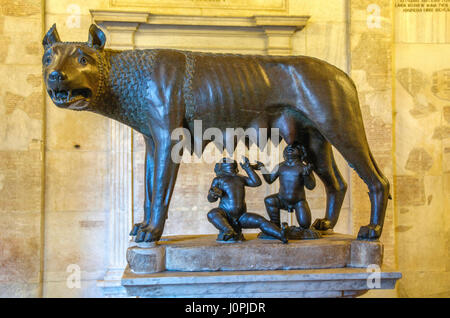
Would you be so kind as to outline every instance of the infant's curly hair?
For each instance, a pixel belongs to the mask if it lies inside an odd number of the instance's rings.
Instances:
[[[217,175],[221,174],[223,171],[224,170],[237,172],[238,168],[238,166],[237,162],[233,159],[227,158],[223,158],[220,162],[216,163],[214,170]]]

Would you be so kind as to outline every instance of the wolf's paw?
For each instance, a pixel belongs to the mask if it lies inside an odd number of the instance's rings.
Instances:
[[[379,225],[370,224],[366,226],[362,226],[359,231],[357,239],[360,240],[378,240],[381,235],[382,229],[383,228]]]
[[[135,242],[153,242],[157,241],[161,238],[162,232],[162,231],[154,227],[149,224],[142,227],[138,230],[135,238]]]
[[[321,218],[323,219],[316,219],[313,224],[312,227],[313,228],[320,231],[324,231],[331,230],[333,227],[331,223],[331,221],[326,218]]]
[[[148,223],[144,222],[140,222],[142,223],[135,223],[129,235],[132,236],[136,236],[139,230],[144,227],[148,225]]]

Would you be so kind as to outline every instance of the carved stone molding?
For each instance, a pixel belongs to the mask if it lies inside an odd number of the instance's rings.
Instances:
[[[291,26],[301,29],[305,26],[311,16],[267,16],[269,15],[259,16],[242,17],[232,16],[206,16],[174,15],[168,15],[154,14],[147,12],[139,12],[108,10],[90,10],[92,17],[96,23],[109,22],[133,22],[157,25],[180,25],[201,26],[240,27],[258,27],[267,25],[284,27]]]
[[[124,48],[133,43],[133,37],[135,32],[142,29],[148,29],[149,27],[153,30],[170,26],[170,27],[208,29],[212,32],[217,30],[222,31],[230,30],[237,34],[251,31],[254,32],[259,32],[267,38],[264,54],[289,55],[292,51],[291,39],[294,33],[304,28],[309,20],[310,16],[262,16],[240,17],[229,16],[223,17],[207,16],[158,15],[145,12],[137,12],[102,10],[91,10],[91,14],[95,22],[105,27],[110,34],[110,46],[114,48]]]

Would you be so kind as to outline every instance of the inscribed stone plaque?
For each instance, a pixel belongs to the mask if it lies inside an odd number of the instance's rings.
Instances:
[[[404,13],[410,12],[414,13],[425,12],[450,12],[450,0],[395,0],[395,7],[402,10]]]

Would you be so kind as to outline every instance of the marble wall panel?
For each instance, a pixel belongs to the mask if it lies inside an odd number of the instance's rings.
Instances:
[[[41,70],[40,66],[30,65],[0,64],[0,73],[9,75],[0,77],[0,113],[3,119],[0,123],[0,151],[17,151],[40,150],[42,139],[42,97],[41,84],[37,77],[40,77]]]
[[[108,156],[106,152],[81,151],[48,151],[47,156],[46,179],[46,212],[65,211],[92,211],[107,212],[109,208],[108,202],[109,194]]]
[[[449,43],[450,39],[449,21],[450,13],[448,10],[448,4],[445,0],[441,1],[435,1],[426,3],[426,1],[415,1],[412,3],[407,3],[395,0],[395,19],[396,27],[394,31],[397,42],[418,43]],[[421,11],[408,11],[408,5],[418,5],[416,4],[422,5]]]
[[[44,282],[44,297],[49,298],[103,298],[103,292],[101,288],[97,286],[97,280],[81,280],[79,287],[73,287],[73,285],[68,285],[71,287],[68,287],[67,282],[65,280],[61,281]]]
[[[269,14],[276,15],[288,13],[290,0],[271,0],[263,1],[247,0],[243,1],[235,0],[227,0],[211,2],[175,1],[166,1],[162,3],[158,1],[146,0],[148,1],[132,0],[112,0],[109,7],[116,9],[131,8],[137,11],[142,11],[146,10],[160,14],[168,13],[182,15],[198,15],[221,16],[228,16],[232,15],[245,16],[257,14]]]
[[[43,118],[43,103],[40,77],[41,72],[40,63],[41,49],[39,44],[42,21],[41,16],[41,2],[34,0],[20,0],[16,1],[0,1],[0,114],[1,118],[0,123],[0,297],[38,297],[41,293],[41,251],[42,185],[42,157],[41,149],[43,138],[42,132]]]
[[[110,150],[109,133],[110,120],[104,117],[88,112],[77,112],[60,109],[51,104],[48,95],[46,99],[48,104],[46,122],[47,132],[46,147],[47,151],[65,151],[78,153],[91,152],[106,152]],[[96,164],[94,161],[92,164]]]
[[[46,0],[45,5],[46,23],[48,23],[48,17],[51,17],[53,15],[59,15],[67,17],[63,21],[70,21],[67,18],[79,15],[84,16],[90,16],[90,10],[97,9],[109,9],[111,0],[78,0],[74,1],[66,0]],[[83,28],[83,23],[80,27]]]
[[[311,17],[310,22],[314,23],[319,21],[324,22],[326,21],[331,22],[344,22],[348,21],[347,11],[348,9],[348,0],[336,0],[330,1],[318,0],[314,1],[306,0],[290,0],[289,5],[289,15],[310,15]]]
[[[450,277],[449,272],[444,272],[422,271],[418,272],[405,270],[402,270],[402,283],[398,285],[398,297],[405,298],[448,298],[449,291],[447,290],[450,283]]]
[[[78,266],[81,272],[80,276],[81,280],[90,280],[101,279],[105,271],[108,254],[103,252],[107,250],[108,242],[105,223],[108,222],[104,213],[82,211],[84,212],[59,211],[55,212],[47,213],[46,218],[45,257],[45,282],[61,282],[66,281],[71,273],[68,269],[69,265],[74,265]]]
[[[450,51],[450,44],[414,44],[410,34],[406,39],[409,43],[405,43],[405,38],[399,38],[396,48],[396,141],[397,201],[398,208],[396,233],[397,237],[399,269],[405,273],[398,286],[400,297],[448,297],[449,276],[448,259],[450,255],[448,245],[449,238],[448,223],[448,185],[445,180],[445,172],[447,168],[445,153],[448,138],[445,133],[445,128],[449,126],[445,119],[446,107],[450,100],[445,94],[447,83],[442,75],[450,67],[446,57]]]
[[[351,19],[350,35],[351,51],[351,75],[358,89],[360,104],[369,145],[376,161],[385,175],[391,182],[391,193],[393,181],[392,134],[392,103],[391,99],[392,93],[392,37],[391,33],[392,23],[392,13],[389,1],[362,1],[351,1],[350,13]],[[367,193],[367,187],[356,174],[352,173],[351,189],[352,201],[353,235],[357,233],[361,225],[368,224],[370,215],[370,203]],[[392,202],[390,201],[387,209],[383,233],[381,240],[385,246],[384,264],[395,267],[395,248],[394,215]]]
[[[46,96],[46,156],[45,231],[46,235],[44,261],[45,267],[43,290],[44,297],[88,297],[101,296],[101,290],[96,287],[96,280],[103,278],[108,264],[108,248],[110,243],[108,229],[108,215],[110,211],[110,196],[111,180],[110,169],[111,161],[110,120],[92,113],[58,109]],[[88,30],[92,20],[89,10],[108,5],[106,1],[45,1],[45,31],[55,23],[62,41],[86,41],[88,37]],[[81,270],[81,288],[69,288],[66,283],[69,274],[66,270],[70,264],[77,264]]]
[[[32,212],[39,211],[41,207],[41,165],[40,152],[36,151],[0,151],[0,160],[2,163],[0,167],[0,214],[4,213],[23,212]]]
[[[317,21],[311,20],[303,31],[298,33],[293,42],[295,46],[293,54],[301,54],[315,57],[326,61],[347,72],[348,70],[348,42],[347,25],[345,22],[327,21]],[[301,41],[305,42],[303,47]],[[299,49],[304,50],[305,51],[296,51]]]
[[[41,242],[40,235],[40,210],[35,212],[16,212],[0,213],[0,220],[0,290],[3,290],[3,283],[40,284],[40,246]],[[20,298],[20,293],[15,295]]]
[[[14,283],[6,282],[1,282],[0,287],[0,297],[3,298],[34,298],[38,297],[42,294],[41,289],[42,283],[22,283],[12,282]]]

